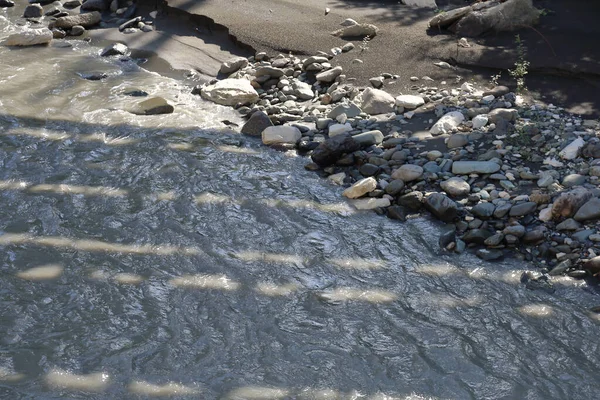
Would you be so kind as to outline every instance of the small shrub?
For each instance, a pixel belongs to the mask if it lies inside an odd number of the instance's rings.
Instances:
[[[530,63],[527,59],[527,49],[523,41],[521,40],[520,35],[515,35],[515,43],[517,47],[517,59],[515,62],[515,68],[508,70],[509,74],[515,79],[518,93],[521,93],[527,90],[525,82],[525,74],[527,76]]]

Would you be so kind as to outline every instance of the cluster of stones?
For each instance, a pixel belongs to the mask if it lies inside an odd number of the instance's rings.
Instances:
[[[509,254],[542,264],[543,272],[583,278],[600,271],[600,126],[594,121],[581,119],[553,106],[526,106],[520,97],[501,86],[486,91],[476,90],[469,82],[452,89],[432,87],[430,78],[410,78],[425,84],[413,87],[415,93],[394,97],[386,92],[372,87],[361,89],[348,84],[341,67],[333,66],[332,59],[341,49],[305,58],[280,55],[271,60],[263,52],[249,59],[235,58],[223,64],[221,71],[225,78],[196,89],[205,99],[236,107],[248,120],[241,130],[245,134],[261,137],[264,144],[284,150],[295,149],[312,157],[307,169],[322,171],[331,181],[349,187],[342,193],[358,209],[370,209],[400,221],[425,209],[452,228],[440,238],[440,245],[448,251],[461,252],[471,246],[482,259],[493,260]],[[430,136],[422,139],[401,128],[412,118],[426,118]],[[430,149],[435,142],[443,148]]]
[[[30,0],[31,4],[26,7],[23,16],[27,20],[34,26],[41,26],[36,28],[26,27],[10,36],[2,43],[9,46],[28,46],[48,43],[53,39],[61,39],[67,36],[82,36],[88,28],[99,25],[112,26],[117,24],[123,33],[131,33],[140,30],[148,33],[153,30],[152,19],[143,20],[140,16],[134,18],[136,11],[136,3],[130,0],[72,0],[60,1],[56,0]],[[15,4],[10,1],[0,1],[0,7],[10,7]],[[42,27],[45,22],[48,27]]]

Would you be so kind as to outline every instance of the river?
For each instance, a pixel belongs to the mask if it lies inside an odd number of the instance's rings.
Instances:
[[[447,255],[436,244],[441,226],[424,217],[399,223],[369,212],[356,212],[342,200],[340,188],[303,169],[305,158],[264,148],[259,142],[229,130],[221,121],[242,122],[233,110],[208,103],[191,94],[187,84],[144,70],[144,63],[99,57],[100,48],[78,39],[45,47],[16,49],[0,48],[0,399],[124,399],[169,396],[173,398],[242,399],[593,399],[600,392],[599,317],[587,310],[600,303],[597,289],[570,278],[555,279],[555,293],[526,289],[519,279],[523,271],[536,268],[516,259],[493,264],[481,262],[473,254]],[[122,95],[130,87],[163,97],[175,105],[175,114],[139,117],[126,111],[141,99]],[[10,31],[25,5],[0,10],[0,32]],[[97,70],[109,74],[103,81],[88,81],[80,76]]]

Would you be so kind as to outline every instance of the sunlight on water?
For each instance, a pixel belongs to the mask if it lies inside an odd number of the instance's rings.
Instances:
[[[241,147],[221,145],[216,148],[219,150],[225,152],[241,154],[255,155],[260,154],[259,152],[253,149]]]
[[[35,193],[43,193],[48,192],[62,194],[80,194],[88,196],[98,196],[117,197],[121,197],[129,195],[129,191],[127,190],[107,187],[99,187],[83,186],[64,184],[39,184],[30,186],[26,189],[30,192]]]
[[[283,296],[288,296],[294,293],[300,289],[298,285],[291,283],[282,285],[278,285],[273,283],[265,282],[257,284],[255,290],[260,294],[272,297]]]
[[[0,367],[0,382],[16,382],[21,380],[25,378],[24,374],[14,372],[6,368],[2,367]]]
[[[177,277],[170,280],[169,283],[174,286],[186,288],[216,289],[226,290],[231,291],[239,289],[241,285],[240,283],[233,281],[224,275],[184,275],[186,276]]]
[[[63,237],[41,236],[34,236],[27,234],[5,234],[0,236],[0,245],[29,244],[59,248],[64,248],[82,251],[139,254],[164,255],[172,255],[176,254],[189,255],[195,255],[200,253],[200,249],[193,247],[179,247],[168,245],[150,245],[146,244],[134,245],[129,245],[117,243],[112,243],[95,240],[74,239]]]
[[[60,277],[65,267],[58,265],[50,264],[32,268],[18,273],[17,272],[16,276],[23,279],[36,281],[39,280],[51,280]]]
[[[303,264],[303,258],[299,256],[295,255],[279,253],[267,253],[252,251],[246,251],[244,252],[231,253],[233,256],[241,260],[249,262],[253,262],[258,261],[271,263],[292,264]]]
[[[77,390],[95,392],[100,392],[105,390],[109,384],[109,378],[108,374],[100,372],[86,375],[75,375],[59,369],[53,369],[46,375],[45,380],[48,385],[54,388],[70,390]]]
[[[319,293],[319,297],[325,301],[336,302],[346,301],[349,300],[364,301],[372,303],[387,303],[395,301],[397,299],[397,295],[391,292],[383,290],[364,290],[353,288],[339,288]]]
[[[386,262],[382,260],[369,259],[353,258],[341,258],[335,259],[328,259],[327,261],[340,268],[346,269],[367,270],[373,270],[382,269],[386,267]]]
[[[154,397],[160,397],[183,396],[199,394],[201,392],[196,388],[182,385],[178,383],[170,382],[163,385],[158,385],[143,381],[134,381],[128,385],[128,391],[133,394]]]
[[[451,275],[464,275],[464,272],[458,268],[449,264],[428,264],[424,265],[420,265],[416,266],[414,271],[420,274],[431,276],[441,277]]]
[[[227,202],[236,202],[228,196],[212,194],[213,193],[203,193],[201,194],[200,194],[195,197],[195,201],[199,204],[221,204]]]
[[[517,308],[518,312],[524,315],[541,318],[550,317],[554,312],[552,306],[545,304],[530,304]]]
[[[434,304],[439,307],[449,308],[466,307],[472,307],[477,305],[481,303],[483,299],[479,296],[475,296],[466,298],[457,298],[449,295],[437,294],[429,294],[425,301],[429,304]]]
[[[131,285],[137,285],[143,282],[146,278],[140,275],[128,273],[119,273],[114,276],[114,279],[117,283]]]
[[[269,400],[282,399],[289,395],[290,391],[286,389],[274,388],[255,386],[248,386],[244,387],[238,388],[228,393],[225,398],[228,400]]]

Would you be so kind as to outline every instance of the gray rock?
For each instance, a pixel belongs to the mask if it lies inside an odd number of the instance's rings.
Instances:
[[[2,43],[3,45],[8,46],[33,46],[37,45],[46,44],[52,41],[53,37],[53,32],[46,28],[42,28],[40,29],[24,29],[15,33],[10,34]]]
[[[578,231],[574,233],[571,235],[572,239],[576,240],[580,242],[584,242],[589,239],[590,240],[592,240],[592,237],[595,232],[595,230],[591,229],[586,229],[584,230]]]
[[[316,75],[316,80],[320,82],[324,82],[329,83],[333,82],[343,71],[343,67],[339,66],[320,73]]]
[[[43,13],[43,8],[41,5],[37,4],[31,4],[26,7],[24,11],[23,17],[26,18],[37,18],[42,17]]]
[[[406,207],[412,210],[417,211],[423,206],[423,197],[424,197],[422,193],[418,191],[414,191],[401,196],[397,201],[399,205]],[[436,198],[433,203],[438,202],[441,200]]]
[[[288,144],[295,145],[301,139],[302,135],[299,129],[295,127],[291,126],[271,126],[262,131],[261,136],[263,144],[268,145],[275,145]]]
[[[420,179],[422,176],[424,171],[422,167],[417,165],[405,164],[396,170],[391,175],[393,179],[399,179],[405,182],[409,182]]]
[[[312,90],[311,86],[307,83],[299,81],[294,81],[292,84],[293,94],[297,96],[300,100],[310,100],[314,98],[314,93]]]
[[[518,117],[518,112],[516,109],[496,108],[488,113],[488,119],[490,123],[497,123],[501,119],[511,122],[516,120]]]
[[[273,78],[278,78],[283,76],[284,75],[284,71],[282,69],[276,68],[269,66],[264,66],[256,69],[255,74],[256,77],[267,76],[269,76]]]
[[[132,112],[139,115],[147,115],[168,114],[173,113],[174,107],[167,102],[164,98],[160,97],[155,97],[144,101],[140,102]]]
[[[374,25],[370,24],[366,24],[362,23],[364,24],[360,24],[345,26],[331,34],[342,38],[361,38],[368,37],[372,38],[376,36],[378,32],[378,28]]]
[[[83,35],[85,32],[85,28],[81,26],[77,25],[75,26],[73,26],[69,32],[69,35],[74,37]]]
[[[448,194],[453,197],[460,197],[465,196],[469,194],[471,189],[469,183],[464,180],[457,177],[453,177],[440,183],[440,187]]]
[[[376,115],[381,114],[390,113],[394,111],[394,104],[395,100],[391,95],[384,91],[371,88],[368,88],[363,91],[362,96],[363,101],[362,104],[362,110],[367,113],[372,115]]]
[[[377,165],[372,164],[368,163],[366,163],[361,166],[360,165],[359,171],[363,176],[370,177],[377,175],[380,169]]]
[[[583,268],[593,273],[595,273],[600,272],[600,256],[598,256],[591,259],[584,264]]]
[[[449,138],[446,144],[449,149],[463,147],[469,143],[468,137],[462,134],[454,134],[449,137]]]
[[[516,217],[523,216],[529,214],[533,212],[537,209],[537,203],[533,202],[524,202],[526,203],[522,203],[514,205],[511,209],[509,213],[510,217]]]
[[[504,239],[504,234],[500,233],[498,233],[489,237],[484,241],[484,245],[494,247],[500,245]]]
[[[399,179],[395,179],[397,180],[392,180],[385,188],[385,192],[393,196],[397,195],[404,189],[405,185],[404,181],[403,181]]]
[[[87,0],[86,2],[82,4],[81,9],[81,10],[88,11],[104,11],[108,9],[109,9],[110,5],[109,1],[105,0]]]
[[[483,249],[479,249],[476,253],[477,257],[486,261],[490,261],[497,260],[503,257],[503,252],[500,250]]]
[[[426,209],[430,212],[436,217],[442,221],[446,222],[450,222],[457,218],[458,211],[458,207],[456,203],[452,200],[446,196],[440,193],[433,193],[426,198],[424,204]]]
[[[500,165],[494,162],[490,161],[455,161],[452,165],[452,173],[459,175],[466,175],[474,173],[489,174],[495,173],[500,170]]]
[[[509,212],[513,205],[509,203],[505,203],[497,206],[493,214],[494,217],[499,219],[505,217]]]
[[[573,218],[577,221],[586,221],[600,218],[600,198],[592,198],[580,207]]]
[[[77,25],[83,26],[84,28],[88,28],[98,24],[101,20],[101,16],[100,12],[95,11],[93,12],[76,15],[67,16],[58,18],[52,23],[51,22],[51,27],[68,30]]]
[[[261,111],[255,111],[241,129],[241,133],[251,136],[260,137],[263,131],[267,128],[273,126],[273,124],[268,116],[265,112]]]
[[[569,218],[557,225],[556,228],[559,231],[574,231],[580,228],[581,228],[581,224],[575,220],[571,218]]]
[[[510,92],[509,88],[505,86],[495,86],[493,89],[489,90],[483,92],[483,96],[493,95],[494,97],[498,98]]]
[[[592,193],[586,189],[582,188],[575,188],[566,193],[562,193],[554,202],[552,206],[551,215],[554,220],[573,217],[577,212],[586,202],[592,198]]]
[[[202,88],[201,95],[204,99],[209,100],[221,105],[234,106],[238,104],[252,104],[259,100],[259,95],[247,79],[233,79],[229,78],[229,79],[220,80],[215,83]]]
[[[518,238],[520,238],[524,236],[526,232],[526,228],[522,225],[518,224],[508,226],[503,230],[503,234],[508,235],[512,235]]]
[[[584,184],[587,178],[583,175],[577,174],[570,174],[564,177],[562,182],[563,186],[568,187],[580,186]]]
[[[328,118],[335,119],[340,115],[345,113],[348,118],[353,118],[357,116],[362,113],[362,110],[354,103],[351,102],[347,104],[339,104],[328,113]]]
[[[349,134],[342,134],[329,139],[328,139],[319,145],[313,152],[311,156],[312,160],[321,167],[325,167],[333,164],[345,154],[351,153],[359,149],[360,149],[360,144],[355,141]]]
[[[481,245],[485,244],[485,240],[492,236],[492,233],[486,230],[482,229],[472,229],[467,232],[461,239],[468,244],[473,243]]]
[[[399,220],[404,222],[405,220],[406,222],[406,212],[404,208],[400,206],[396,205],[391,205],[387,210],[387,216],[391,219]]]
[[[118,55],[124,55],[128,52],[128,47],[125,45],[121,43],[115,43],[106,47],[102,50],[100,55],[103,57]]]
[[[14,7],[15,3],[11,0],[0,0],[0,8],[5,8]]]
[[[222,63],[220,68],[219,73],[229,75],[247,66],[249,61],[244,57],[234,57]]]
[[[533,5],[531,0],[511,0],[501,3],[493,2],[485,3],[479,6],[479,11],[468,12],[451,28],[457,35],[467,37],[476,37],[491,32],[515,31],[525,26],[532,26],[536,25],[539,19],[540,13]]]
[[[368,146],[382,143],[384,137],[381,131],[377,130],[372,130],[374,131],[370,131],[355,135],[353,137],[356,142],[363,146]]]
[[[490,218],[493,214],[496,208],[494,204],[485,202],[481,202],[476,205],[471,209],[471,213],[477,217],[482,219],[486,219]]]

